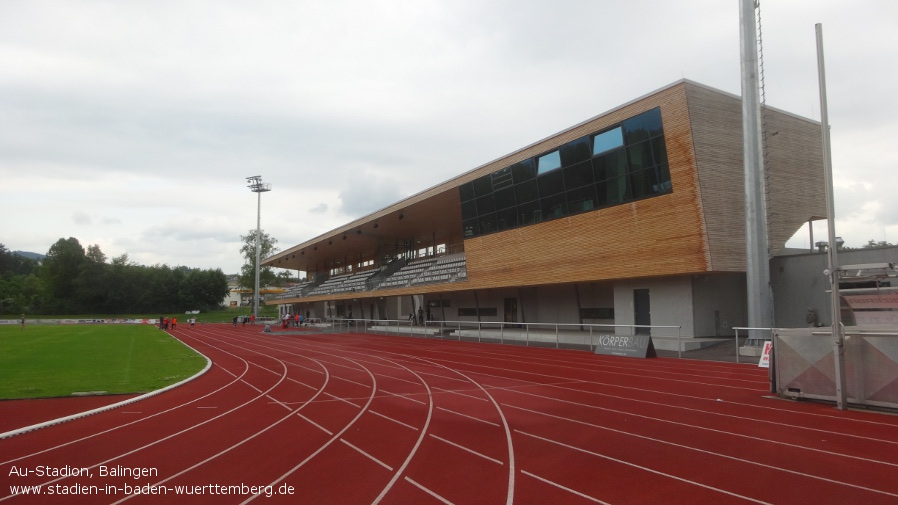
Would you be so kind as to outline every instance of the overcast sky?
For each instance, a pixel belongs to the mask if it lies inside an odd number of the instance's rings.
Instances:
[[[273,190],[262,195],[262,227],[287,248],[683,78],[740,95],[739,0],[642,1],[544,0],[98,1],[1,0],[0,13],[0,242],[9,249],[45,253],[58,238],[76,237],[84,247],[97,243],[109,258],[127,253],[131,261],[239,271],[240,236],[255,228],[257,195],[246,188],[245,177],[260,174]],[[871,239],[898,243],[898,143],[891,137],[897,133],[898,1],[761,1],[761,12],[767,105],[816,120],[820,120],[815,23],[823,23],[838,232],[849,246],[861,246]],[[808,232],[802,229],[789,245],[809,247]],[[814,239],[826,239],[825,222],[819,222]]]

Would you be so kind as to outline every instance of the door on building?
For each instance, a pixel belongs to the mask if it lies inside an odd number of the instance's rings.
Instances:
[[[650,294],[649,289],[634,289],[634,324],[647,326],[651,325],[650,306]],[[636,335],[650,335],[650,328],[638,327],[634,329]]]
[[[517,322],[517,298],[504,298],[504,322],[512,323]]]

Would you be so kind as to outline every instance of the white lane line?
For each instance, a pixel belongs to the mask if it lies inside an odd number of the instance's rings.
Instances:
[[[420,381],[426,392],[428,400],[427,409],[427,415],[424,424],[418,437],[406,458],[397,470],[392,477],[372,503],[372,505],[378,505],[392,488],[400,477],[405,471],[422,444],[424,437],[431,423],[434,408],[432,391],[428,383],[415,371],[407,367],[402,366]],[[384,361],[391,361],[384,358]]]
[[[320,370],[316,369],[303,365],[293,363],[289,363],[291,364],[298,367],[299,368],[319,374],[323,374],[325,373]]]
[[[419,428],[416,427],[395,419],[385,415],[379,412],[369,409],[369,412],[382,418],[392,422],[408,428],[419,432]]]
[[[635,377],[641,379],[648,379],[656,381],[665,381],[665,383],[685,383],[690,386],[701,385],[717,388],[735,389],[749,391],[767,391],[766,389],[755,387],[748,387],[700,382],[686,379],[679,379],[668,377],[639,375],[634,373],[615,372],[608,370],[602,370],[597,373],[630,377]],[[481,368],[496,372],[507,372],[547,378],[554,380],[570,380],[570,377],[532,372],[510,368],[504,368],[483,364],[467,363],[460,361],[455,361],[445,360],[450,363],[457,363],[461,366]],[[465,373],[500,378],[507,380],[523,380],[510,377],[505,377],[478,370],[464,369]],[[595,383],[595,381],[583,381],[586,382]],[[649,372],[654,371],[649,368]]]
[[[375,396],[377,388],[376,378],[371,372],[366,369],[368,372],[373,384],[371,392],[366,403],[356,415],[341,430],[304,459],[286,472],[269,483],[269,485],[274,486],[283,480],[317,456],[326,449],[354,425],[368,409]],[[249,497],[240,504],[244,505],[261,495],[257,493]],[[345,358],[350,361],[354,361],[348,358]]]
[[[576,451],[591,455],[651,473],[701,487],[707,489],[750,501],[756,503],[770,505],[769,503],[749,497],[680,477],[636,464],[621,460],[616,458],[547,438],[519,430],[515,430],[516,433],[557,445]]]
[[[419,385],[419,383],[409,380],[397,377],[381,374],[376,374],[379,376],[386,379],[398,381],[408,383],[408,384]]]
[[[89,468],[95,468],[138,452],[149,447],[156,445],[211,422],[239,409],[248,405],[258,399],[265,397],[271,391],[281,384],[285,380],[287,372],[287,367],[282,362],[283,368],[283,374],[279,380],[266,391],[255,397],[221,414],[172,434],[104,461]],[[281,420],[245,439],[196,464],[154,484],[159,485],[183,474],[209,461],[259,435],[281,422],[286,417]],[[132,494],[115,502],[117,504],[130,499],[137,495]]]
[[[515,455],[512,434],[508,421],[500,405],[496,400],[484,386],[458,370],[447,367],[424,358],[417,358],[418,361],[428,363],[442,368],[462,377],[467,381],[475,386],[488,398],[488,402],[492,404],[499,416],[505,433],[506,445],[508,453],[508,482],[506,498],[506,505],[512,505],[514,501],[515,477]]]
[[[760,442],[823,454],[890,466],[898,468],[898,463],[887,462],[854,455],[831,451],[765,438],[754,436],[707,427],[639,414],[634,412],[615,409],[573,401],[511,389],[506,390],[520,394],[540,398],[585,408],[599,410],[616,414],[626,415],[672,425],[678,426]]]
[[[318,388],[307,384],[303,382],[289,377],[288,381],[305,387],[314,391],[318,391]],[[276,375],[279,373],[276,371],[268,368],[260,364],[253,362],[249,362],[259,368],[263,370],[271,373]],[[292,362],[284,361],[285,364],[302,368],[308,369],[308,367],[304,367]],[[257,351],[246,349],[247,351],[259,353]]]
[[[437,409],[456,415],[493,426],[496,427],[500,427],[499,423],[496,423],[476,417],[465,414],[449,409],[442,407],[437,407]]]
[[[454,394],[477,400],[481,401],[488,402],[490,401],[485,398],[480,397],[473,395],[467,394],[460,391],[433,387],[434,391],[438,391],[438,392]]]
[[[526,385],[542,386],[591,393],[580,389],[564,388],[561,384],[571,384],[594,385],[661,395],[669,397],[694,399],[707,402],[715,399],[666,391],[656,390],[618,384],[614,384],[580,380],[573,381],[569,379],[559,383],[544,383],[478,372],[479,375],[505,380],[512,380],[522,382]],[[741,402],[735,402],[729,401],[728,404],[757,409],[773,411],[778,414],[787,413],[791,415],[799,415],[812,417],[825,418],[846,422],[879,425],[883,426],[894,427],[894,424],[862,419],[847,418],[829,414],[822,414],[818,412],[807,412],[791,410],[785,411],[780,408]],[[854,438],[863,439],[894,444],[898,444],[898,442],[894,441],[856,435],[842,431],[830,431],[792,424],[775,422],[754,417],[743,417],[740,419],[749,419],[753,421],[772,424],[789,426],[795,428],[816,431]],[[543,374],[530,374],[551,377],[557,377]],[[688,407],[674,407],[686,409]],[[717,414],[726,416],[726,414]]]
[[[686,445],[629,432],[591,423],[516,406],[505,403],[505,406],[539,415],[566,421],[637,438],[713,456],[738,462],[761,467],[766,469],[779,471],[790,474],[839,485],[894,497],[898,499],[898,494],[819,476],[799,471],[750,460]],[[537,438],[541,437],[530,435]],[[609,459],[613,458],[602,456]],[[589,452],[584,449],[583,452]]]
[[[360,448],[352,444],[345,439],[341,438],[340,441],[351,448],[355,450],[364,456],[388,470],[392,472],[393,468],[388,465]]]
[[[413,398],[410,395],[412,394],[401,394],[395,393],[382,389],[380,391],[385,394],[399,398],[405,399],[422,405],[427,405],[427,403]],[[413,393],[416,394],[418,393]]]
[[[314,426],[325,433],[329,436],[333,435],[334,434],[322,426],[312,420],[301,413],[297,412],[296,415]]]
[[[440,441],[475,455],[492,462],[496,463],[500,465],[504,465],[504,462],[501,461],[483,454],[461,445],[436,435],[430,433],[430,436]]]
[[[466,383],[468,381],[454,377],[433,373],[423,372],[419,372],[422,376],[426,376],[435,378],[443,380]],[[415,358],[417,358],[417,356],[402,355],[407,359],[410,359],[413,363]],[[434,366],[440,366],[431,362],[426,362]],[[447,370],[452,370],[446,367],[442,367]]]
[[[345,398],[341,397],[339,397],[330,393],[324,393],[324,395],[336,400],[340,401],[357,408],[362,408],[359,406]]]
[[[419,483],[408,477],[405,477],[405,480],[436,499],[443,503],[447,505],[454,505],[452,502],[443,497],[431,490],[425,487]]]
[[[879,438],[857,435],[841,431],[820,429],[783,422],[712,411],[679,405],[671,404],[639,399],[629,396],[621,396],[569,387],[565,387],[558,384],[545,384],[543,386],[590,395],[612,398],[639,403],[647,403],[653,406],[663,406],[669,408],[701,413],[710,415],[749,421],[794,429],[823,433],[829,435],[867,440],[882,443],[898,445],[898,440],[886,440]],[[710,399],[684,395],[676,395],[687,398],[708,401],[714,401]],[[647,391],[642,389],[623,386],[615,386],[615,387],[641,391]],[[727,401],[728,405],[751,406],[751,405]]]
[[[341,377],[336,376],[332,376],[332,378],[346,382],[360,386],[366,388],[371,388],[371,385],[362,383],[349,379]]]
[[[521,470],[521,473],[555,487],[589,500],[598,503],[605,505],[610,505],[609,503],[598,499],[562,485],[539,476],[525,470]]]

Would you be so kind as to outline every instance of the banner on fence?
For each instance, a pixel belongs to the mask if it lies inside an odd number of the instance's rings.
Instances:
[[[595,354],[622,356],[642,358],[652,358],[656,357],[655,349],[650,335],[599,335],[596,341]]]
[[[764,342],[764,343],[760,360],[758,366],[764,368],[769,368],[770,364],[770,357],[772,350],[772,341],[768,340]]]

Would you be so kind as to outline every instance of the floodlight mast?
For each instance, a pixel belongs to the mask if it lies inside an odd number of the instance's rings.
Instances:
[[[261,193],[271,191],[270,184],[263,183],[260,175],[247,177],[246,180],[251,191],[257,193],[257,224],[255,240],[255,256],[253,306],[253,313],[256,319],[259,317],[260,274],[261,235],[260,221],[261,205]]]
[[[758,39],[755,21],[756,2],[752,0],[740,0],[740,23],[744,175],[747,291],[748,319],[749,326],[753,328],[772,328],[774,324],[773,297],[770,282],[769,262],[770,258],[768,241],[766,195],[764,171],[764,157],[762,141],[761,102],[759,83]],[[749,338],[766,339],[766,335],[749,330]]]

